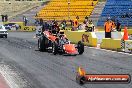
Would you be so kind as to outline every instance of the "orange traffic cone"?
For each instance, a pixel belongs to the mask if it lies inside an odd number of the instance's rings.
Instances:
[[[128,40],[128,33],[126,25],[124,28],[124,33],[123,40]]]

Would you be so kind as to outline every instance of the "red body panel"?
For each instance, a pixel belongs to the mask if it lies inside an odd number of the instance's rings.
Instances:
[[[69,54],[77,54],[78,53],[77,50],[78,49],[76,49],[74,44],[67,44],[63,45],[65,52]]]
[[[50,41],[55,41],[56,37],[52,35],[49,35],[48,39],[52,40]]]
[[[47,37],[49,40],[54,41],[55,41],[56,37],[57,36],[53,36],[49,31],[44,31],[44,33]]]
[[[50,34],[50,33],[51,32],[47,31],[42,32],[47,36],[51,35]]]

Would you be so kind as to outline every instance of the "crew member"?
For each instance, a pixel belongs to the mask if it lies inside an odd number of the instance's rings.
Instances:
[[[89,19],[89,23],[87,25],[88,29],[85,29],[90,32],[94,31],[94,26],[91,19],[90,21]]]
[[[79,17],[77,16],[75,20],[73,22],[73,29],[74,31],[77,30],[78,26],[79,26],[79,22],[78,21]]]
[[[111,33],[112,27],[112,23],[110,19],[107,19],[107,20],[104,25],[105,33],[105,38],[111,38]]]

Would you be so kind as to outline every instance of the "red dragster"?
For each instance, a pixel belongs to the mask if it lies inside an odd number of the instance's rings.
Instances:
[[[52,50],[52,52],[54,55],[62,53],[60,54],[70,54],[72,55],[83,54],[84,50],[84,45],[80,40],[77,45],[73,44],[70,43],[70,42],[66,37],[64,33],[65,32],[60,32],[56,34],[55,32],[55,34],[50,32],[51,31],[44,31],[42,35],[39,37],[38,42],[38,49],[41,51],[46,51],[50,49]]]

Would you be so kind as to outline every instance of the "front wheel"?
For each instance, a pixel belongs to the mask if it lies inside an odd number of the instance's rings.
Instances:
[[[5,38],[7,38],[7,35],[5,35]]]
[[[79,41],[77,46],[78,52],[80,55],[83,54],[84,50],[84,44],[80,41]]]
[[[84,85],[86,82],[86,78],[82,76],[83,77],[79,76],[76,76],[76,82],[80,85]]]
[[[38,41],[38,47],[39,51],[46,51],[46,47],[45,40],[46,40],[44,36],[43,36],[39,38]]]
[[[81,77],[79,81],[80,86],[81,85],[84,85],[86,81],[85,77]]]
[[[58,45],[55,41],[52,46],[52,52],[55,56],[58,52]]]

